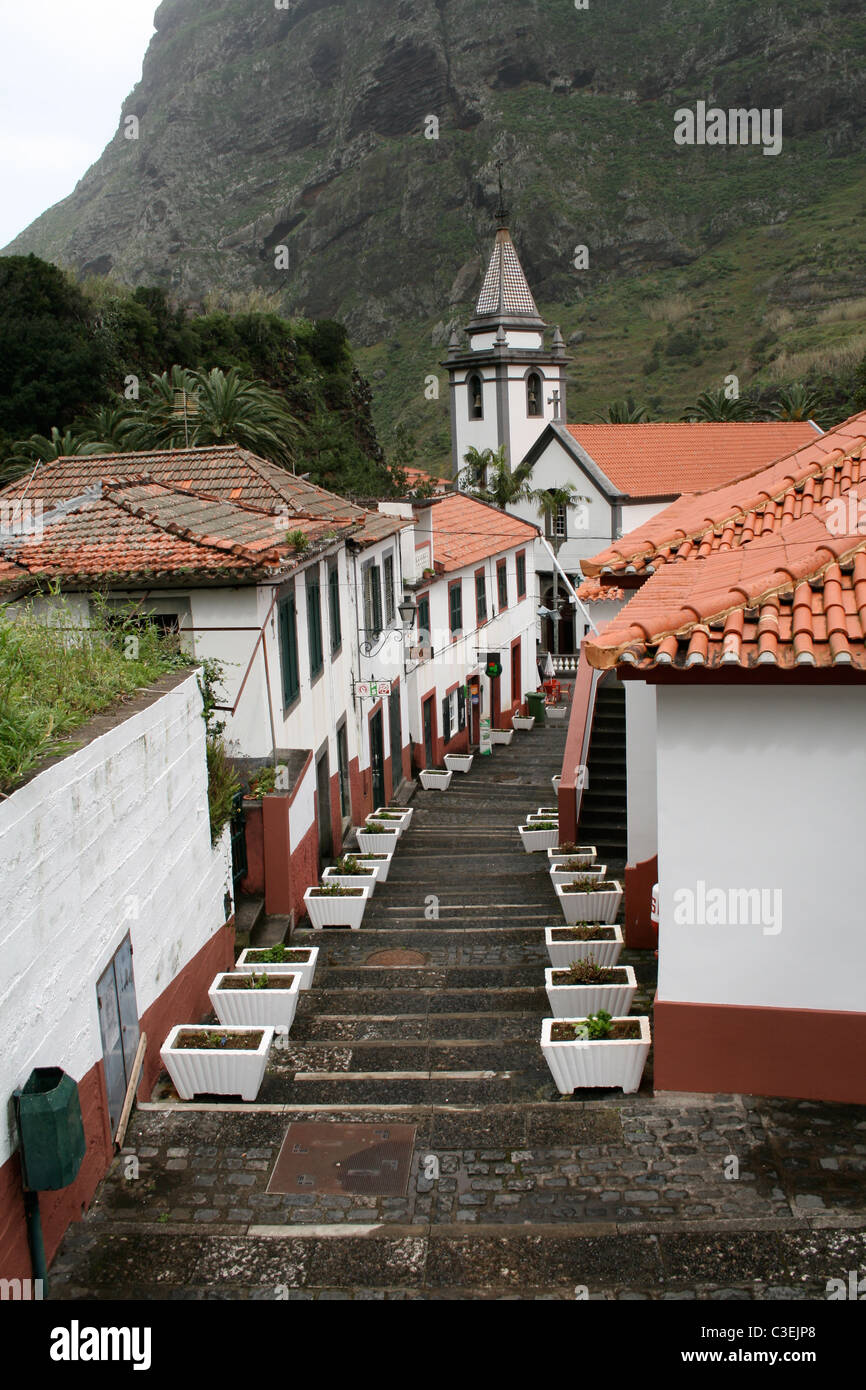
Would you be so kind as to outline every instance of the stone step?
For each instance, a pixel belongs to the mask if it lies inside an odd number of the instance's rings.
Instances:
[[[338,989],[357,990],[379,990],[396,986],[402,989],[416,989],[422,991],[449,989],[485,990],[499,988],[520,988],[537,986],[539,982],[539,970],[535,964],[459,966],[432,969],[414,966],[378,968],[374,965],[336,964],[323,966],[320,958],[313,991],[308,992],[313,1003],[319,988],[332,992]]]
[[[364,1039],[351,1042],[335,1039],[318,1039],[314,1042],[290,1038],[287,1045],[275,1054],[271,1069],[276,1073],[331,1073],[423,1074],[445,1072],[464,1075],[471,1072],[498,1073],[537,1070],[540,1057],[537,1024],[529,1036],[521,1040],[476,1039]]]
[[[507,1074],[470,1072],[440,1075],[388,1073],[297,1074],[287,1077],[275,1067],[269,1067],[257,1099],[258,1105],[273,1102],[289,1105],[323,1106],[364,1105],[386,1108],[390,1105],[444,1105],[479,1106],[510,1103],[515,1093],[526,1098],[551,1098],[555,1092],[549,1071],[527,1080]]]
[[[539,1017],[522,1012],[509,1014],[454,1013],[446,1014],[408,1013],[402,1016],[350,1014],[338,1015],[317,1012],[297,1015],[291,1031],[291,1044],[322,1040],[330,1045],[344,1045],[364,1041],[379,1043],[399,1039],[448,1043],[464,1041],[479,1043],[494,1041],[525,1041],[538,1043],[540,1032]]]
[[[504,988],[451,990],[438,989],[424,990],[399,987],[374,990],[364,989],[326,989],[309,991],[300,1002],[297,1010],[337,1014],[386,1014],[397,1015],[425,1011],[429,1013],[513,1013],[522,1011],[542,1016],[549,1010],[548,1000],[543,988],[508,989]]]

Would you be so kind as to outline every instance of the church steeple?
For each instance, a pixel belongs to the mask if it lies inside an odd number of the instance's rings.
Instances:
[[[467,326],[468,350],[452,337],[446,362],[451,384],[453,468],[456,476],[464,466],[467,448],[504,450],[511,467],[515,468],[549,423],[565,420],[566,358],[561,334],[557,328],[551,349],[545,345],[546,324],[539,312],[510,233],[500,162],[496,237],[472,319]]]

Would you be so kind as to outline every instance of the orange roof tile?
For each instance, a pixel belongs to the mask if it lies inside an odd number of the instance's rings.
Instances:
[[[430,509],[433,538],[433,556],[437,565],[444,565],[444,572],[452,572],[531,541],[539,534],[538,528],[495,507],[463,493],[453,493],[437,501]]]
[[[696,667],[851,667],[866,671],[866,535],[833,535],[830,509],[824,505],[739,548],[713,552],[705,559],[663,566],[585,649],[590,666],[605,670],[621,662],[645,670],[664,666],[685,669]]]
[[[566,429],[620,492],[632,498],[663,498],[715,488],[758,470],[816,438],[816,428],[807,422],[698,422],[694,423],[570,424]]]
[[[866,411],[808,443],[780,461],[716,490],[682,497],[643,525],[633,530],[589,560],[582,561],[582,569],[587,576],[635,574],[648,574],[670,560],[694,559],[745,545],[812,511],[832,499],[842,497],[859,484],[866,488]]]
[[[613,586],[607,587],[594,580],[586,580],[576,590],[578,598],[585,602],[617,601],[625,598],[625,590]]]

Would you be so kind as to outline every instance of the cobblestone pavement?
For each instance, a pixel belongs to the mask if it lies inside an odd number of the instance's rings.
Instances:
[[[543,856],[522,855],[514,828],[521,812],[546,804],[564,733],[532,734],[458,784],[458,794],[419,793],[415,819],[360,931],[315,933],[321,957],[314,988],[303,996],[288,1048],[275,1053],[256,1106],[180,1105],[163,1086],[153,1106],[138,1109],[120,1155],[83,1222],[71,1229],[52,1270],[53,1298],[289,1299],[576,1298],[719,1299],[825,1298],[827,1281],[866,1267],[866,1109],[727,1096],[653,1096],[650,1067],[638,1095],[588,1092],[560,1099],[538,1048],[539,1023],[545,1012],[543,927],[557,920]],[[266,1188],[289,1122],[315,1120],[415,1124],[416,1142],[406,1196],[269,1194]],[[651,1011],[655,963],[648,954],[625,954],[639,975],[635,1012]],[[424,966],[384,967],[365,963],[381,949],[396,947],[422,952]],[[438,911],[428,921],[431,893]]]

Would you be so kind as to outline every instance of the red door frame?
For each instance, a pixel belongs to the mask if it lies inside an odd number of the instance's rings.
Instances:
[[[521,684],[522,656],[522,645],[521,638],[517,637],[512,643],[511,648],[511,696],[512,706],[522,707],[523,701],[523,693],[520,688]]]

